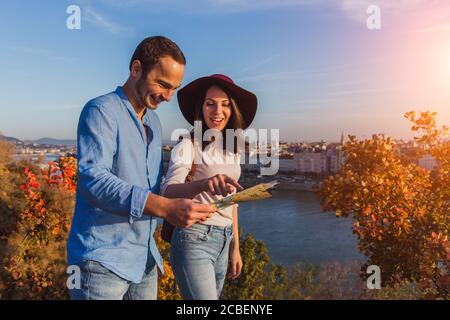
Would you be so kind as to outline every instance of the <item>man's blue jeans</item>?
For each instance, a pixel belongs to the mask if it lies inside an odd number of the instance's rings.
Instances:
[[[220,297],[227,271],[228,265],[228,261],[229,249],[232,238],[232,227],[222,227],[197,224],[195,224],[189,228],[175,228],[171,241],[171,250],[170,259],[175,278],[184,299],[193,300],[216,300]]]
[[[157,278],[158,276],[156,263],[148,267],[142,280],[139,284],[135,284],[120,277],[97,262],[90,260],[78,264],[81,272],[81,289],[70,289],[70,295],[72,300],[156,300],[157,296]]]

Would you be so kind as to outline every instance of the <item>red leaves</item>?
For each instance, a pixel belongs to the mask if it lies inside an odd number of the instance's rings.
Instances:
[[[40,183],[37,181],[37,177],[29,168],[25,168],[24,170],[25,178],[26,176],[26,181],[24,184],[20,185],[20,189],[25,191],[31,189],[37,189],[41,187]]]
[[[47,167],[40,169],[33,165],[20,171],[20,182],[19,187],[23,195],[17,197],[22,201],[18,215],[18,230],[8,239],[10,251],[2,262],[2,269],[8,277],[6,284],[16,294],[22,298],[27,299],[64,297],[67,289],[62,285],[65,280],[65,276],[63,264],[66,241],[74,206],[74,192],[76,188],[76,160],[72,158],[61,158],[57,163],[53,162],[49,163]]]
[[[369,205],[363,210],[363,214],[367,216],[371,214],[372,213],[372,209],[371,205]]]
[[[25,209],[19,215],[21,220],[25,221],[28,237],[28,241],[38,243],[46,242],[53,236],[58,236],[62,230],[67,230],[68,220],[71,217],[65,217],[66,213],[60,210],[55,202],[54,196],[52,196],[51,190],[56,190],[61,196],[66,197],[66,193],[73,201],[73,194],[76,189],[76,160],[73,158],[67,158],[61,157],[58,163],[53,162],[49,162],[47,168],[41,169],[39,173],[35,173],[29,168],[24,168],[24,172],[26,180],[20,187],[24,194],[26,201]],[[48,206],[53,206],[50,210]]]

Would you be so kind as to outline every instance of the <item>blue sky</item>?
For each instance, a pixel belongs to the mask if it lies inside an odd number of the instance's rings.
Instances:
[[[279,128],[282,141],[338,140],[342,131],[364,137],[380,132],[399,138],[409,138],[408,124],[401,116],[410,109],[438,111],[441,124],[450,123],[450,6],[448,1],[430,0],[375,1],[361,0],[312,1],[308,0],[208,0],[186,1],[177,0],[79,1],[1,1],[0,6],[0,67],[2,71],[0,75],[0,133],[24,139],[36,139],[42,137],[75,138],[78,116],[85,102],[94,97],[112,91],[127,80],[129,59],[137,44],[146,36],[162,34],[169,37],[179,44],[188,59],[184,84],[198,77],[214,73],[228,74],[240,85],[256,93],[259,99],[259,109],[253,125],[257,128]],[[157,111],[163,124],[166,139],[174,128],[189,127],[182,117],[175,98],[169,103],[161,104]],[[367,6],[375,3],[381,7],[382,30],[371,31],[366,28]],[[81,8],[81,30],[66,29],[67,7],[73,3]]]

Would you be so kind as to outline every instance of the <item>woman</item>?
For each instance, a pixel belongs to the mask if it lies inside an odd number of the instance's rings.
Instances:
[[[202,203],[213,203],[242,188],[237,182],[240,176],[240,155],[236,146],[230,150],[222,146],[227,146],[225,129],[246,129],[253,119],[257,108],[257,99],[254,94],[235,85],[231,79],[223,75],[214,75],[196,79],[178,92],[179,106],[186,120],[192,125],[202,123],[202,135],[208,128],[222,134],[223,139],[213,139],[209,142],[194,143],[194,132],[191,133],[191,139],[184,139],[174,147],[167,174],[162,186],[162,195],[172,198],[192,198]],[[229,279],[235,279],[240,275],[242,268],[242,261],[239,249],[238,218],[237,204],[219,210],[205,221],[199,221],[188,228],[175,228],[171,240],[171,263],[174,274],[184,299],[207,300],[216,300],[220,297],[230,259],[230,266],[228,274]],[[194,162],[195,154],[201,154],[201,160]]]

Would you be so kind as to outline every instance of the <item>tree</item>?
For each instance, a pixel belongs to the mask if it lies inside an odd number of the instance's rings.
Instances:
[[[407,157],[399,152],[398,146],[392,139],[383,135],[373,135],[371,139],[360,141],[354,136],[349,136],[349,141],[344,145],[345,162],[339,173],[325,180],[322,189],[323,200],[322,205],[324,210],[335,210],[338,217],[353,217],[353,231],[358,237],[358,249],[368,257],[368,261],[362,268],[361,276],[366,277],[365,271],[368,265],[377,265],[381,268],[383,285],[394,285],[406,280],[416,283],[421,287],[429,290],[430,296],[448,298],[450,245],[448,238],[450,226],[449,220],[450,204],[450,142],[443,139],[448,129],[444,126],[438,129],[436,122],[436,113],[424,112],[417,118],[415,112],[409,112],[404,115],[413,123],[412,130],[419,133],[415,140],[415,145]],[[417,166],[417,159],[424,154],[431,154],[438,162],[437,168],[429,170]]]
[[[281,288],[287,280],[286,275],[286,270],[281,266],[274,264],[269,257],[267,246],[261,241],[255,240],[251,234],[247,234],[245,238],[242,238],[242,233],[240,230],[240,249],[243,262],[243,268],[240,277],[233,281],[228,280],[225,282],[221,298],[226,300],[230,299],[249,300],[272,299],[279,293]]]
[[[0,271],[0,293],[2,298],[15,299],[58,299],[67,297],[65,252],[67,236],[73,211],[76,173],[76,162],[74,158],[59,158],[58,163],[50,163],[45,167],[41,168],[30,163],[9,163],[6,174],[11,184],[2,187],[1,202],[6,204],[1,207],[0,217],[10,228],[1,230],[2,239],[1,250],[2,267]],[[2,188],[10,188],[8,191]]]

